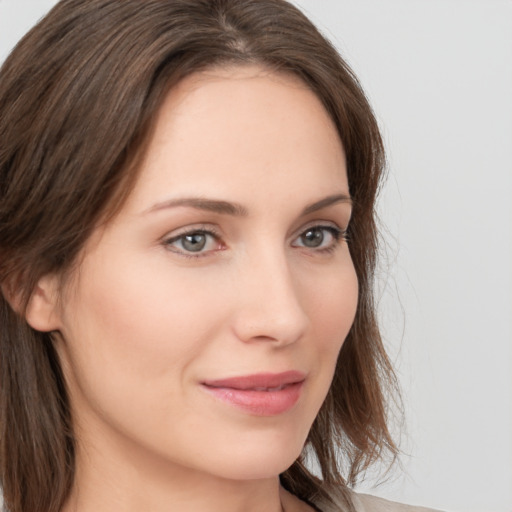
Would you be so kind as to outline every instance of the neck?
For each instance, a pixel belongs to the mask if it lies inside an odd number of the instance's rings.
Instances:
[[[89,449],[86,453],[78,447],[77,453],[75,482],[69,499],[62,512],[139,512],[144,509],[153,512],[167,512],[177,510],[181,512],[259,512],[263,509],[267,512],[284,512],[282,502],[290,499],[287,494],[283,499],[284,491],[280,486],[278,476],[268,478],[249,480],[233,480],[173,464],[126,450],[105,456],[105,452]],[[290,512],[290,507],[286,506],[286,512]]]
[[[259,512],[263,510],[270,512],[284,512],[285,510],[281,497],[282,490],[278,481],[253,482],[249,485],[237,483],[225,485],[213,484],[202,479],[196,486],[192,485],[180,489],[176,486],[170,485],[163,489],[156,486],[152,483],[138,479],[137,486],[127,490],[127,486],[118,485],[114,488],[97,485],[94,490],[89,483],[81,482],[74,490],[68,502],[62,512],[109,512],[113,510],[117,512],[140,512],[140,510],[150,510],[154,512],[168,512],[176,510],[183,512]]]

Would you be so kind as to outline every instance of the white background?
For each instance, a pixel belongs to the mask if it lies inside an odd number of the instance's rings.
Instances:
[[[295,0],[337,46],[358,75],[371,100],[383,130],[389,154],[389,178],[380,203],[386,243],[381,273],[382,294],[381,317],[386,342],[396,364],[403,388],[407,425],[403,441],[402,470],[395,468],[384,483],[370,491],[396,500],[435,507],[454,512],[512,512],[512,31],[512,0]],[[51,0],[0,0],[0,62],[21,35],[55,2]]]

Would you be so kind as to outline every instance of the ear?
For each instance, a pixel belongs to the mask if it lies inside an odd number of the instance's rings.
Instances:
[[[59,284],[57,275],[46,275],[41,278],[34,289],[31,296],[26,309],[25,316],[27,323],[34,329],[38,331],[45,332],[55,331],[60,329],[60,316],[58,313]]]

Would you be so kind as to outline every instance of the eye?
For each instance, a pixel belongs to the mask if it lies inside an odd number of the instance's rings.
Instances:
[[[341,240],[345,239],[345,235],[346,233],[337,227],[333,226],[312,226],[302,232],[292,245],[298,247],[302,247],[319,251],[326,251],[333,250]]]
[[[203,230],[197,230],[184,233],[165,240],[164,243],[166,247],[175,252],[188,256],[197,256],[220,249],[222,246],[217,235],[211,232]]]

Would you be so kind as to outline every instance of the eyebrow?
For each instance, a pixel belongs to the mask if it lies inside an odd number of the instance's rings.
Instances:
[[[164,201],[155,205],[148,210],[148,212],[158,211],[164,209],[180,207],[190,207],[196,209],[227,215],[238,216],[247,216],[248,212],[246,208],[236,203],[232,203],[227,201],[210,199],[199,197],[190,197],[188,198],[180,198]]]
[[[158,211],[165,209],[180,207],[188,207],[215,213],[240,217],[244,217],[248,215],[248,210],[243,205],[222,200],[218,200],[199,197],[190,197],[186,198],[180,198],[168,200],[156,204],[143,213]],[[349,195],[341,193],[326,197],[307,206],[302,211],[301,215],[307,215],[327,207],[340,203],[345,203],[352,204],[352,200]]]
[[[320,200],[305,207],[303,211],[302,210],[302,215],[307,215],[309,214],[330,206],[341,203],[345,203],[351,205],[353,202],[350,196],[346,194],[335,194],[337,195],[332,195]]]

